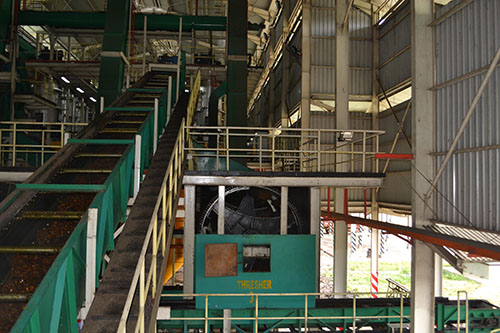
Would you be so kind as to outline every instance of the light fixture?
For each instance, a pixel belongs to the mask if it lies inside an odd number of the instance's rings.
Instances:
[[[81,93],[83,94],[84,92],[81,88],[77,87],[76,90]]]
[[[88,98],[93,102],[96,102],[96,99],[93,97]]]
[[[69,81],[66,77],[62,76],[61,79],[62,80],[66,83],[69,84],[70,83],[70,79]]]
[[[338,139],[339,142],[351,142],[353,138],[354,134],[352,131],[344,131],[340,132]]]

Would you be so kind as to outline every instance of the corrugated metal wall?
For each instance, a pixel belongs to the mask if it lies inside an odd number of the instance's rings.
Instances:
[[[485,74],[468,77],[451,84],[445,84],[450,80],[472,72],[484,66],[488,66],[500,44],[500,1],[495,0],[474,1],[447,19],[436,27],[436,73],[438,88],[436,92],[436,151],[441,152],[447,151],[474,97]],[[454,154],[438,184],[438,189],[444,196],[437,195],[437,207],[438,219],[460,225],[466,225],[489,230],[500,231],[500,179],[499,175],[500,165],[500,149],[490,149],[481,151]],[[456,149],[480,148],[500,144],[500,69],[497,67]],[[453,1],[436,13],[438,17],[458,3]],[[444,157],[437,157],[438,167],[442,162]],[[444,198],[445,196],[452,204],[448,203]]]
[[[311,65],[312,63],[311,76],[311,90],[313,95],[321,95],[326,94],[333,95],[335,91],[335,61],[336,43],[335,36],[336,34],[334,1],[313,1],[311,29],[312,36]],[[371,62],[372,58],[371,33],[371,18],[367,15],[359,10],[353,9],[350,15],[349,25],[350,45],[350,81],[349,87],[351,95],[371,95]]]
[[[380,41],[379,45],[380,65],[380,80],[385,90],[387,90],[411,78],[411,48],[410,50],[411,40],[410,1],[406,1],[406,3],[402,4],[393,15],[382,24],[379,29],[379,35]]]
[[[372,69],[372,40],[371,17],[367,15],[359,10],[352,10],[350,16],[349,21],[350,51],[349,55],[350,59],[349,64],[351,68],[350,73],[349,91],[351,95],[371,95],[372,91],[371,81]]]
[[[406,204],[411,205],[411,194],[412,190],[410,185],[411,179],[411,165],[410,161],[404,160],[391,160],[388,165],[384,186],[379,192],[379,201],[384,202]],[[399,127],[397,122],[391,111],[388,110],[381,113],[379,117],[379,129],[385,131],[385,134],[380,137],[380,151],[386,152],[390,152],[394,139]],[[411,153],[411,149],[402,133],[400,135],[395,148],[394,153]],[[411,107],[406,117],[403,128],[411,142]],[[394,107],[394,110],[400,122],[401,121],[409,102],[406,102]],[[387,160],[380,160],[380,171],[382,171]]]
[[[312,94],[333,94],[335,90],[335,36],[336,34],[334,1],[318,1],[313,1],[311,17],[311,90]]]

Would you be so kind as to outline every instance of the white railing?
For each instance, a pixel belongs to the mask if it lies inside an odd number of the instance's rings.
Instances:
[[[173,297],[177,298],[182,297],[204,297],[204,317],[171,317],[166,321],[182,321],[190,323],[204,321],[204,332],[209,332],[209,321],[239,320],[249,320],[254,322],[254,332],[258,333],[259,323],[263,321],[299,320],[304,323],[304,331],[308,333],[311,322],[315,321],[315,328],[320,321],[331,320],[352,320],[352,333],[357,331],[356,322],[369,319],[399,319],[400,330],[403,331],[404,321],[409,322],[410,316],[404,314],[404,293],[399,293],[399,315],[387,315],[365,316],[357,314],[357,301],[361,296],[365,297],[371,297],[371,292],[350,292],[346,293],[264,293],[240,294],[236,293],[220,294],[162,294],[162,297]],[[253,313],[249,313],[247,317],[235,317],[225,315],[221,316],[209,316],[209,298],[216,298],[218,297],[253,297],[254,302]],[[265,316],[259,315],[260,306],[258,301],[265,297],[304,297],[304,306],[297,309],[304,311],[302,316]],[[352,299],[352,315],[336,316],[317,316],[311,313],[309,302],[310,296],[315,297],[340,297]],[[387,293],[376,293],[380,296],[387,296]]]
[[[379,153],[379,138],[385,131],[363,130],[309,129],[298,129],[290,128],[284,129],[253,127],[230,127],[186,126],[186,135],[188,140],[199,144],[185,147],[189,158],[193,158],[195,162],[201,158],[214,158],[217,170],[230,170],[229,158],[245,158],[249,166],[260,171],[309,171],[322,172],[326,171],[349,172],[378,172],[378,160],[374,160],[375,154]]]

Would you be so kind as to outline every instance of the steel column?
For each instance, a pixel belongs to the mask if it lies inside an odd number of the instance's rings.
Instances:
[[[310,190],[310,233],[316,236],[316,266],[316,292],[320,291],[319,290],[320,282],[320,235],[319,228],[320,230],[321,200],[320,187],[311,187]]]
[[[311,94],[311,0],[303,0],[302,21],[302,48],[301,79],[301,122],[302,128],[310,128],[310,116]]]
[[[282,83],[281,106],[281,124],[282,128],[286,128],[292,125],[288,123],[289,116],[289,112],[287,102],[288,91],[290,82],[289,83],[290,63],[290,54],[286,46],[287,44],[285,43],[283,48],[282,55]],[[291,5],[289,0],[283,0],[282,3],[282,34],[286,39],[289,33],[288,29],[290,10]]]
[[[184,228],[184,267],[183,272],[184,276],[183,283],[183,294],[190,294],[194,293],[194,248],[195,226],[195,186],[191,185],[184,185],[184,192],[185,217]]]
[[[282,185],[281,190],[281,202],[280,223],[280,234],[282,235],[286,235],[287,233],[288,219],[288,187]]]
[[[225,201],[225,186],[218,186],[218,209],[217,230],[217,234],[221,235],[224,234],[224,221]]]
[[[130,0],[108,0],[105,22],[102,52],[107,52],[108,56],[101,56],[101,63],[99,77],[99,95],[105,97],[105,104],[108,105],[120,95],[123,84],[123,76],[125,64],[121,56],[109,56],[112,54],[126,53],[127,47],[127,40],[130,5]]]
[[[433,18],[433,0],[411,0],[411,34],[412,90],[412,151],[414,155],[414,162],[412,166],[412,182],[414,189],[412,196],[412,209],[413,227],[422,227],[429,223],[432,214],[419,197],[424,193],[428,187],[425,177],[429,179],[433,179],[433,159],[428,153],[432,152],[434,146],[433,133],[428,133],[434,129],[434,108],[433,93],[430,89],[434,84],[433,71],[434,66],[433,59],[433,28],[429,26]],[[427,333],[434,332],[434,253],[429,247],[419,240],[414,240],[412,248],[412,256],[411,289],[412,293],[411,302],[411,332]]]
[[[349,129],[349,111],[348,107],[349,99],[349,38],[348,21],[344,27],[343,20],[348,8],[347,0],[336,0],[336,67],[335,74],[336,78],[335,105],[336,127],[339,129]],[[347,260],[348,250],[347,233],[348,235],[346,221],[336,221],[334,231],[334,291],[341,293],[347,291]],[[344,211],[344,201],[349,199],[345,197],[344,188],[335,188],[335,212]],[[337,171],[345,171],[346,164],[337,165]],[[337,159],[342,159],[342,155],[337,155]]]
[[[247,59],[247,38],[248,28],[246,23],[248,15],[248,4],[247,0],[233,0],[228,2],[227,13],[228,20],[227,39],[227,95],[226,124],[229,126],[247,126]],[[246,143],[244,137],[234,138],[230,141],[230,147],[246,148]],[[239,158],[240,163],[245,163],[244,159]]]

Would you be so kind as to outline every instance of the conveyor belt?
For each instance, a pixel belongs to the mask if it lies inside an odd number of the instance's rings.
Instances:
[[[2,202],[2,207],[10,204],[0,217],[0,314],[0,332],[8,332],[13,325],[56,258],[59,251],[64,245],[97,193],[76,191],[72,192],[16,191]],[[69,144],[33,175],[27,182],[50,184],[103,184],[126,149],[128,145]],[[132,112],[108,111],[98,117],[80,134],[78,138],[91,139],[134,139],[136,133],[148,116],[149,112]],[[145,94],[127,92],[112,106],[117,107],[130,106],[139,107],[151,107],[151,101],[160,96],[163,92],[158,91]],[[154,80],[155,88],[167,86],[168,78],[164,73],[148,74],[134,87],[149,88],[149,81]]]
[[[117,331],[121,316],[127,297],[142,246],[144,242],[156,201],[161,191],[162,180],[166,172],[182,120],[186,115],[187,101],[188,95],[182,95],[170,119],[165,132],[158,144],[158,150],[153,159],[141,188],[128,217],[123,231],[111,256],[111,260],[98,289],[83,328],[83,332],[96,333],[113,332]],[[146,332],[150,332],[150,327],[156,324],[156,310],[159,304],[158,296],[155,301],[151,301],[146,304]],[[132,310],[127,323],[127,332],[134,331],[137,319],[138,304],[134,302],[132,306]],[[162,276],[166,266],[166,259],[158,267],[157,275]],[[170,244],[173,228],[170,227],[168,240]],[[162,285],[158,285],[157,295],[161,290]]]

